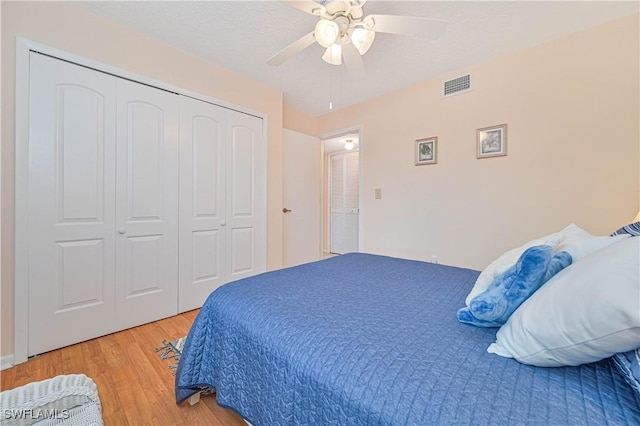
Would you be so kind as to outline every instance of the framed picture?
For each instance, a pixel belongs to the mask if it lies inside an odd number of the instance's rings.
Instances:
[[[507,156],[507,125],[505,124],[483,128],[477,130],[477,159],[501,156]]]
[[[416,140],[415,145],[415,165],[437,164],[437,147],[438,137],[430,137]]]

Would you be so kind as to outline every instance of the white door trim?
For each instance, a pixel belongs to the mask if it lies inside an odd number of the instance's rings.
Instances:
[[[263,142],[268,150],[268,119],[266,114],[218,99],[165,83],[109,65],[23,38],[16,37],[16,108],[15,129],[16,135],[15,148],[16,152],[15,169],[15,248],[14,317],[14,365],[26,362],[28,357],[28,256],[29,252],[28,239],[28,210],[29,120],[29,83],[30,73],[29,56],[31,51],[37,52],[126,79],[217,105],[262,119],[263,127]],[[258,239],[264,243],[264,252],[267,253],[267,176],[262,181],[261,199],[257,201],[263,206],[261,215],[263,225]],[[267,154],[262,157],[262,170],[267,171]]]
[[[363,154],[365,149],[365,145],[363,135],[363,125],[357,125],[321,134],[319,137],[322,141],[329,139],[337,138],[349,134],[358,133],[359,166],[359,195],[358,206],[359,210],[358,231],[358,251],[362,251],[364,246],[364,235],[362,215],[363,211],[363,195],[364,197],[363,185],[365,169],[363,161]],[[325,169],[325,174],[323,177],[323,181],[327,178],[329,171]],[[328,206],[323,206],[323,211],[328,208],[330,209],[330,202]],[[325,234],[324,224],[322,224],[323,228],[321,236]],[[330,235],[329,238],[327,250],[330,246]]]

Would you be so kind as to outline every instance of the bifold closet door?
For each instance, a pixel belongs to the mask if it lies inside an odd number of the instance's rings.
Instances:
[[[264,212],[266,202],[263,185],[266,174],[263,161],[266,154],[262,133],[262,119],[205,102],[182,96],[181,101],[180,150],[180,257],[179,311],[182,312],[201,307],[209,294],[224,283],[266,271],[266,246]]]
[[[177,314],[178,272],[178,189],[179,99],[178,95],[118,78],[117,125],[116,216],[116,321],[118,329],[124,329]]]
[[[201,307],[207,296],[226,281],[225,256],[225,180],[225,155],[226,109],[212,104],[181,96],[180,106],[180,239],[179,250],[180,254],[179,271],[179,311],[183,312]]]
[[[28,267],[28,355],[33,355],[176,314],[177,310],[178,252],[178,154],[179,108],[177,95],[35,53],[30,54],[29,124]]]
[[[28,352],[29,356],[112,332],[114,325],[115,297],[115,208],[116,79],[108,75],[47,57],[36,53],[30,54],[29,136],[29,214],[28,218],[29,240],[29,313]]]
[[[266,233],[263,213],[266,209],[266,196],[263,183],[267,175],[264,159],[267,153],[263,138],[262,119],[230,110],[227,118],[226,191],[226,265],[229,281],[236,280],[266,271]]]

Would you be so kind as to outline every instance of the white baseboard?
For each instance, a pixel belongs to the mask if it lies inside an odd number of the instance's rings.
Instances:
[[[10,355],[5,355],[1,357],[0,358],[0,370],[4,370],[13,366],[14,356],[13,354],[8,354]]]

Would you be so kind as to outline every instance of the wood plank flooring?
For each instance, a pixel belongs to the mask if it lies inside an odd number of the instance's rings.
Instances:
[[[176,406],[174,398],[174,377],[168,367],[170,361],[161,359],[154,349],[160,346],[163,339],[172,340],[186,335],[197,314],[197,310],[46,353],[21,364],[0,372],[0,389],[4,390],[63,374],[86,374],[96,382],[103,409],[104,425],[212,425],[247,426],[235,411],[218,406],[214,396],[203,397],[197,405]]]

